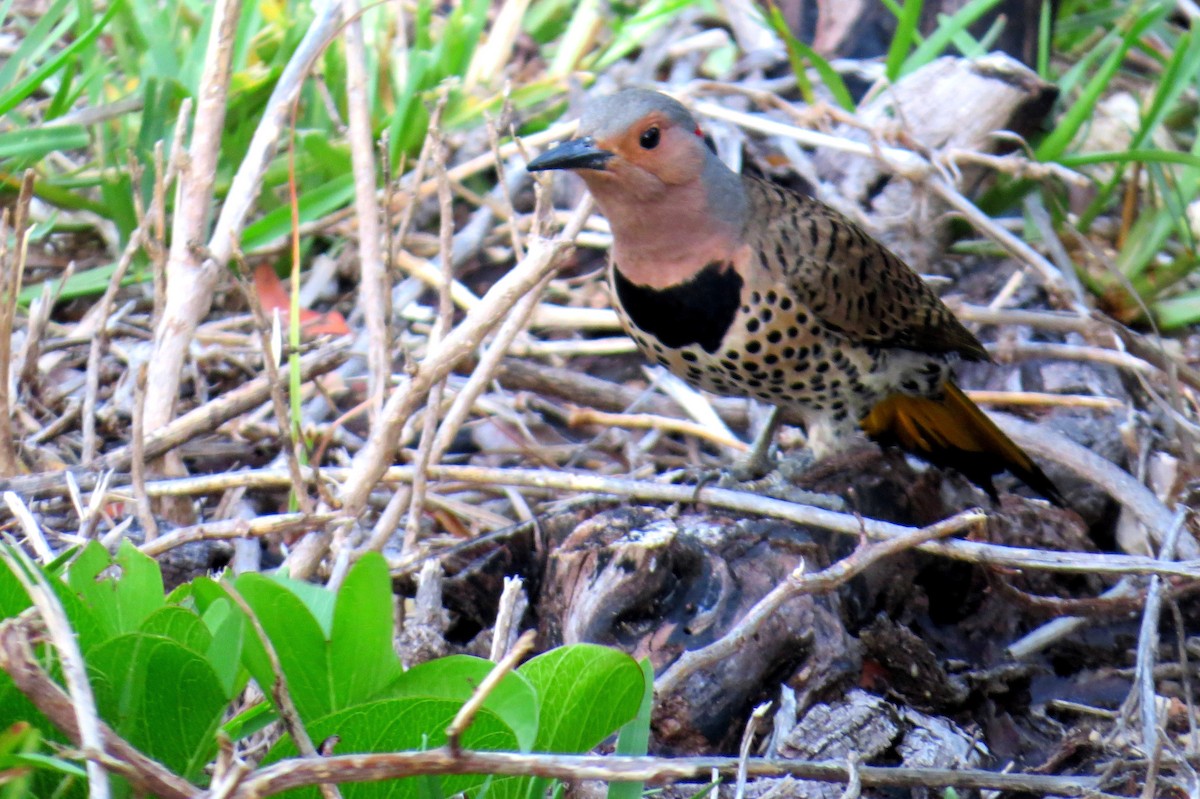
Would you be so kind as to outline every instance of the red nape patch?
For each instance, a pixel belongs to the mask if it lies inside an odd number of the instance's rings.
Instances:
[[[700,127],[698,125],[693,132],[697,136],[703,138],[703,133]]]

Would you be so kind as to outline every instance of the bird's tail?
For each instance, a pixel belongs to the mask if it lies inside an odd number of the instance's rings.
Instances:
[[[992,475],[1007,470],[1039,494],[1060,507],[1065,506],[1063,498],[1053,483],[1025,452],[993,423],[951,380],[946,380],[941,398],[930,398],[905,394],[894,394],[877,403],[860,424],[866,434],[881,443],[894,444],[938,466],[947,466],[958,470],[986,491],[995,499],[997,495],[991,479]]]

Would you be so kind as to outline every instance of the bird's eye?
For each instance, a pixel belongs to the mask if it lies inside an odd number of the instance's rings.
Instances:
[[[641,134],[639,142],[641,147],[645,149],[654,149],[659,144],[660,136],[660,130],[656,125],[649,128]]]

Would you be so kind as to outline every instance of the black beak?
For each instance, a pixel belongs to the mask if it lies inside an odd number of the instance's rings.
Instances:
[[[567,141],[543,153],[528,163],[527,170],[531,172],[536,171],[560,169],[584,169],[603,170],[608,160],[615,154],[599,148],[590,136]]]

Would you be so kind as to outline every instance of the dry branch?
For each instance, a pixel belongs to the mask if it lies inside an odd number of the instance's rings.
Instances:
[[[213,19],[200,82],[191,142],[185,161],[181,164],[170,251],[167,264],[167,288],[162,317],[156,330],[154,353],[150,363],[145,419],[146,430],[153,432],[168,422],[173,416],[184,359],[198,322],[208,311],[219,268],[219,264],[203,261],[195,246],[203,240],[208,224],[223,131],[234,38],[242,4],[237,0],[221,0],[213,7]]]
[[[11,395],[13,366],[12,361],[12,337],[28,248],[29,230],[29,207],[33,197],[34,171],[29,168],[23,177],[12,222],[15,248],[11,253],[6,253],[8,236],[7,226],[8,214],[7,208],[0,220],[0,475],[7,476],[18,474],[21,468],[15,451],[12,421],[15,404]]]
[[[345,509],[352,517],[361,512],[371,491],[385,472],[393,458],[404,424],[420,405],[433,385],[447,376],[454,367],[473,352],[487,334],[509,311],[518,300],[540,283],[545,276],[556,267],[560,256],[569,248],[574,237],[587,218],[591,203],[585,200],[577,208],[569,225],[555,238],[549,239],[539,237],[532,240],[525,258],[496,283],[480,302],[436,347],[431,349],[414,373],[400,384],[390,396],[366,445],[355,457],[350,472],[342,486],[342,495]],[[329,542],[322,534],[309,534],[287,559],[292,575],[301,579],[310,575],[325,554]]]
[[[358,245],[360,278],[358,294],[366,329],[369,372],[368,392],[372,418],[381,409],[390,372],[390,313],[391,281],[381,249],[380,214],[377,198],[375,164],[371,122],[367,96],[366,60],[360,0],[345,0],[344,5],[348,122],[355,190],[355,208],[358,225]]]
[[[429,478],[492,487],[513,486],[559,492],[565,491],[627,497],[642,501],[689,504],[698,502],[731,510],[813,526],[858,538],[865,532],[869,538],[881,540],[911,534],[914,528],[734,490],[668,484],[550,470],[434,465],[429,470]],[[1106,553],[1063,552],[992,544],[956,539],[948,541],[928,542],[918,547],[923,551],[964,562],[1052,572],[1117,575],[1154,574],[1200,579],[1200,558],[1169,563],[1143,556]],[[146,484],[150,496],[216,493],[236,486],[259,489],[280,489],[291,485],[287,470],[263,469],[226,474],[157,480]],[[378,483],[410,483],[415,470],[410,466],[398,466],[385,470]],[[320,478],[333,481],[350,479],[351,469],[323,468]],[[314,479],[313,471],[305,469],[306,479]]]
[[[207,218],[212,179],[216,174],[214,159],[224,116],[224,93],[228,78],[228,59],[233,52],[232,39],[240,5],[232,0],[218,4],[197,109],[190,162],[181,178],[170,261],[166,305],[156,330],[154,351],[148,383],[145,423],[149,436],[171,420],[177,398],[184,357],[201,319],[207,314],[218,279],[230,257],[272,158],[292,104],[309,69],[340,21],[340,3],[318,4],[317,15],[277,81],[245,156],[231,185],[202,258],[195,246],[202,241],[204,222]],[[190,183],[207,167],[208,186]]]
[[[685,781],[709,781],[714,770],[728,778],[735,778],[740,763],[738,758],[676,758],[524,754],[466,751],[456,754],[444,747],[430,752],[332,756],[318,761],[286,760],[255,772],[232,794],[231,799],[251,799],[321,782],[377,781],[421,774],[434,775],[487,773],[571,780],[640,781],[658,784]],[[1069,797],[1103,797],[1095,777],[1070,777],[990,772],[974,769],[897,768],[857,766],[858,776],[863,787],[989,789]],[[751,758],[744,763],[748,777],[793,777],[816,781],[845,784],[852,780],[851,770],[843,764],[797,760]]]

